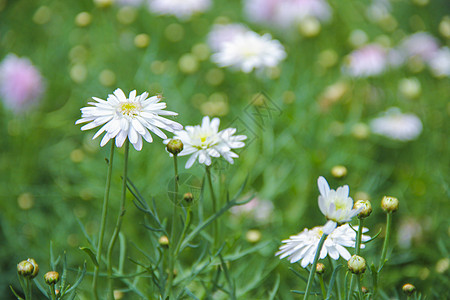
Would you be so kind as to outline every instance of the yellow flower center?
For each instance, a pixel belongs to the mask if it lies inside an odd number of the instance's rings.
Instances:
[[[140,106],[138,103],[126,102],[125,102],[120,105],[120,112],[124,115],[125,115],[129,117],[133,117],[137,116],[140,110]]]

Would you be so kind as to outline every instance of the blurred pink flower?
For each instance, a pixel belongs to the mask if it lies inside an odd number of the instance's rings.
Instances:
[[[439,43],[437,39],[428,33],[424,32],[417,32],[405,38],[402,42],[399,49],[403,52],[406,57],[410,57],[417,56],[421,58],[422,60],[427,61],[433,57],[438,51],[439,47]]]
[[[293,25],[308,17],[313,17],[322,21],[326,21],[330,19],[331,15],[331,8],[325,0],[246,0],[244,9],[249,19],[258,23],[266,23],[285,28]]]
[[[264,223],[270,221],[274,208],[272,202],[265,200],[261,200],[256,197],[244,205],[237,206],[231,207],[230,211],[234,216],[239,217],[243,216],[252,218],[254,220],[260,223]]]
[[[387,53],[386,49],[381,46],[377,44],[370,44],[356,50],[349,54],[348,60],[348,64],[344,68],[344,72],[351,76],[358,77],[365,77],[374,76],[378,75],[382,73],[386,70],[388,64],[388,60]]]
[[[39,71],[34,67],[29,59],[25,58],[20,58],[13,54],[8,54],[0,64],[0,95],[5,105],[16,112],[24,111],[38,101],[44,90],[44,84],[43,79]]]
[[[222,48],[224,43],[229,42],[239,35],[249,31],[249,30],[245,25],[236,23],[234,24],[215,24],[208,35],[208,44],[213,51],[217,51]]]

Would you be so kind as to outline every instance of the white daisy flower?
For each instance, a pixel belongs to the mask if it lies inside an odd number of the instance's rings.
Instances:
[[[412,114],[402,114],[400,110],[395,107],[390,108],[380,117],[373,119],[370,123],[371,130],[375,133],[386,137],[394,140],[403,141],[408,141],[416,139],[420,134],[422,130],[422,123],[416,115]]]
[[[237,154],[231,151],[232,149],[241,148],[246,145],[242,141],[248,138],[244,135],[233,136],[236,132],[236,128],[228,128],[219,132],[220,119],[214,118],[210,121],[209,117],[205,116],[202,121],[202,125],[190,126],[186,126],[184,130],[178,130],[174,132],[175,135],[173,139],[181,140],[183,144],[183,150],[177,155],[180,156],[191,155],[184,168],[190,168],[198,158],[199,163],[204,164],[208,166],[211,165],[211,157],[219,157],[221,156],[226,159],[229,163],[233,164],[233,158],[238,158]],[[167,139],[165,143],[170,142]]]
[[[221,48],[217,52],[212,55],[212,60],[220,66],[223,67],[231,67],[242,71],[248,73],[255,69],[263,69],[277,66],[279,62],[283,60],[286,56],[284,48],[278,40],[273,40],[270,34],[265,34],[261,36],[252,31],[246,31],[236,35],[233,39],[223,43]]]
[[[136,90],[131,91],[128,99],[121,89],[116,89],[113,94],[108,95],[107,101],[94,97],[92,98],[97,102],[89,102],[90,106],[81,109],[82,115],[81,119],[77,120],[76,124],[91,122],[83,126],[80,130],[87,130],[106,124],[94,135],[93,140],[106,131],[106,132],[100,144],[102,147],[111,139],[115,138],[116,147],[121,147],[127,137],[137,151],[141,151],[143,143],[142,138],[151,143],[153,139],[149,131],[151,131],[163,139],[167,139],[167,137],[159,128],[172,132],[184,128],[178,123],[160,116],[161,115],[174,116],[178,113],[163,110],[168,106],[164,102],[160,102],[162,98],[161,96],[154,96],[147,99],[148,93],[146,92],[136,97]]]
[[[318,199],[318,204],[321,211],[328,220],[323,229],[326,234],[330,234],[336,227],[339,224],[348,222],[361,211],[363,207],[357,209],[353,209],[353,199],[349,195],[349,189],[348,185],[340,187],[336,190],[330,189],[329,185],[324,177],[320,176],[318,179],[318,187],[321,194]]]
[[[211,5],[211,0],[149,0],[149,9],[153,12],[160,15],[173,15],[181,19],[188,19],[194,14],[198,12],[203,12],[207,10]]]
[[[282,241],[283,244],[275,255],[280,255],[280,259],[287,257],[291,263],[295,263],[301,260],[301,265],[303,268],[313,263],[319,242],[324,232],[324,226],[317,226],[310,230],[306,228],[300,233]],[[347,224],[337,227],[331,234],[326,237],[325,241],[320,253],[320,259],[324,259],[328,255],[335,260],[339,259],[341,257],[348,261],[351,257],[351,255],[345,247],[356,247],[356,232]],[[362,242],[368,241],[370,237],[366,235],[362,235]],[[368,228],[363,228],[363,233],[367,232]],[[361,243],[361,248],[365,248],[365,245]],[[354,230],[358,230],[358,226],[356,226]]]

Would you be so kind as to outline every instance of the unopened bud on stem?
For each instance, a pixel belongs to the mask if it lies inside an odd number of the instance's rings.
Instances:
[[[370,201],[366,200],[359,200],[357,201],[356,201],[353,208],[356,209],[360,209],[358,208],[362,207],[362,209],[358,215],[359,218],[367,218],[372,212],[372,207]]]
[[[356,255],[354,255],[349,259],[348,263],[348,267],[349,271],[355,274],[361,274],[365,272],[366,268],[366,262],[364,258],[360,256]]]
[[[46,284],[51,285],[56,284],[59,280],[59,273],[55,271],[51,271],[49,272],[48,272],[44,275],[44,279],[46,283]]]
[[[388,196],[384,196],[381,202],[381,206],[384,211],[388,213],[394,212],[398,210],[399,206],[399,202],[397,198]]]
[[[316,268],[316,273],[320,275],[323,275],[325,272],[325,265],[322,263],[317,263]]]
[[[416,287],[413,285],[409,283],[405,284],[404,284],[402,288],[403,292],[407,295],[410,296],[416,291]]]
[[[174,155],[178,155],[183,149],[183,144],[181,140],[175,139],[173,139],[169,141],[166,147],[166,148],[168,152]]]

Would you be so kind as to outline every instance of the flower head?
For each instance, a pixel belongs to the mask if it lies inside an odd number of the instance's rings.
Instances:
[[[209,116],[205,116],[202,121],[202,125],[190,126],[186,126],[184,130],[178,130],[174,132],[175,136],[172,138],[182,141],[184,148],[178,155],[179,156],[191,155],[185,166],[186,168],[190,168],[197,159],[198,158],[199,163],[204,164],[208,166],[211,165],[211,157],[219,157],[221,156],[226,159],[229,163],[233,164],[233,158],[238,158],[237,154],[231,151],[233,149],[245,147],[244,141],[247,137],[244,135],[233,136],[236,132],[236,128],[228,128],[219,132],[219,127],[220,121],[217,117],[210,120]],[[167,139],[165,143],[170,142]]]
[[[408,57],[413,57],[415,56],[420,58],[425,61],[427,61],[435,55],[439,48],[439,43],[437,39],[430,34],[426,32],[417,32],[405,38],[402,42],[400,46],[401,51]]]
[[[324,0],[245,0],[245,11],[247,15],[252,21],[274,25],[278,27],[285,28],[294,27],[296,23],[297,23],[311,17],[323,21],[329,20],[331,16],[331,9],[328,3]]]
[[[349,271],[355,274],[361,274],[365,272],[366,268],[366,262],[364,258],[360,256],[356,255],[353,255],[348,262],[348,267]]]
[[[113,94],[109,95],[106,101],[95,97],[92,98],[97,102],[89,102],[91,106],[82,108],[82,118],[76,121],[76,124],[85,123],[89,123],[80,128],[83,130],[87,130],[106,124],[94,135],[94,139],[106,131],[104,136],[101,141],[100,145],[103,146],[111,139],[115,138],[116,147],[121,147],[124,143],[127,137],[137,151],[141,151],[143,143],[142,137],[149,143],[153,141],[150,131],[164,139],[168,138],[159,128],[172,132],[183,128],[179,123],[159,116],[164,115],[174,116],[178,113],[163,110],[168,106],[164,102],[160,102],[162,98],[161,96],[155,96],[148,98],[148,93],[145,92],[137,97],[135,89],[130,93],[128,99],[121,89],[116,89]]]
[[[8,54],[0,65],[0,98],[2,98],[6,106],[17,112],[24,111],[36,102],[42,94],[44,90],[44,84],[43,79],[39,71],[34,67],[29,59],[25,58],[20,58],[13,54]]]
[[[260,70],[270,67],[274,67],[287,56],[283,47],[279,41],[273,40],[270,34],[265,34],[261,36],[253,31],[247,31],[237,35],[227,42],[223,43],[221,48],[217,52],[212,55],[212,60],[220,66],[223,67],[232,67],[242,71],[248,73],[255,69]]]
[[[433,74],[437,77],[449,77],[450,75],[450,49],[447,47],[441,47],[435,54],[428,62],[428,64]]]
[[[237,36],[249,31],[248,27],[242,24],[236,23],[232,24],[215,24],[212,28],[208,35],[208,44],[213,51],[219,51],[223,47],[224,43],[230,42]]]
[[[287,257],[291,263],[294,263],[301,260],[301,266],[304,268],[313,262],[316,251],[321,237],[324,233],[324,226],[318,226],[311,229],[305,229],[297,235],[292,236],[288,239],[282,241],[283,244],[275,255],[280,255],[280,259]],[[338,227],[326,238],[320,254],[320,259],[324,259],[328,254],[332,259],[336,260],[342,257],[346,260],[350,259],[351,255],[345,247],[356,247],[356,232],[347,224]],[[366,241],[370,239],[370,237],[366,235],[362,235],[362,242]],[[368,228],[363,228],[363,232],[367,232]],[[361,248],[365,248],[365,245],[361,244]]]
[[[354,77],[365,77],[374,76],[378,75],[382,73],[386,70],[388,63],[387,51],[379,45],[375,44],[370,44],[363,47],[352,52],[349,56],[348,65],[344,69],[345,72]]]
[[[324,232],[329,235],[333,229],[336,228],[337,224],[349,222],[355,216],[362,210],[362,207],[358,209],[353,209],[353,199],[349,195],[349,189],[348,185],[340,187],[336,190],[330,189],[328,183],[324,177],[320,176],[318,179],[318,186],[320,193],[318,200],[319,207],[321,211],[326,217],[329,221],[327,223],[324,227]]]
[[[160,15],[173,15],[181,19],[189,19],[194,13],[206,11],[211,5],[211,0],[149,0],[149,9],[153,12]]]
[[[420,134],[422,130],[422,124],[420,120],[416,115],[412,114],[402,114],[398,108],[393,107],[384,112],[380,117],[373,119],[370,123],[371,130],[375,133],[386,137],[394,140],[403,141],[408,141],[416,139]]]

